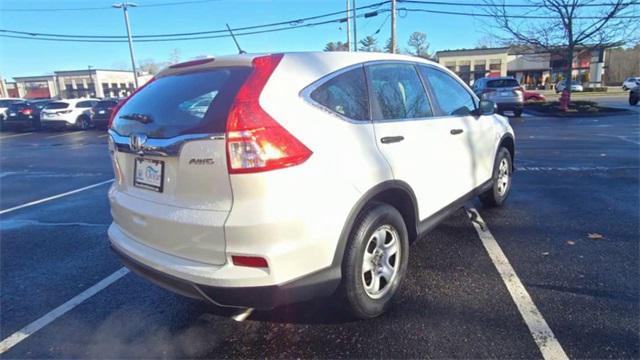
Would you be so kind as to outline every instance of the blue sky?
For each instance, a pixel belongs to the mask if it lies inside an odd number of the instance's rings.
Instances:
[[[206,2],[159,7],[135,8],[130,10],[130,17],[133,33],[139,35],[199,31],[223,28],[226,22],[235,27],[275,22],[343,10],[345,6],[345,0],[215,0]],[[126,35],[122,10],[108,8],[115,1],[95,0],[62,0],[56,1],[34,0],[0,0],[0,29],[63,34],[108,35]],[[89,65],[98,68],[111,68],[130,67],[127,43],[70,43],[0,38],[0,76],[7,77],[47,74],[55,70],[84,69]],[[399,44],[404,48],[409,35],[413,31],[426,32],[431,45],[431,50],[470,47],[475,46],[478,39],[484,36],[482,23],[471,17],[400,12],[398,22]],[[244,36],[239,39],[241,45],[247,52],[293,51],[321,50],[328,41],[345,40],[344,24],[334,24],[298,29],[281,32]],[[182,61],[202,55],[217,55],[235,53],[235,46],[230,38],[160,43],[136,43],[135,50],[137,59],[153,59],[160,62],[168,60],[173,49],[178,49]],[[358,38],[372,35],[386,19],[387,13],[366,19],[358,18]],[[80,7],[105,7],[105,10],[16,12],[4,10],[19,8],[75,8]],[[387,21],[380,33],[376,36],[381,46],[390,35],[390,21]],[[138,4],[144,5],[171,2],[180,0],[137,0]],[[358,0],[356,5],[361,6],[378,2],[375,0]],[[461,11],[455,8],[429,7],[433,9]]]

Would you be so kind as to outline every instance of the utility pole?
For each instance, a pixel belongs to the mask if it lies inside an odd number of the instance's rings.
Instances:
[[[113,8],[122,8],[123,10],[125,23],[127,32],[129,48],[134,77],[135,86],[137,89],[139,85],[138,82],[138,78],[135,61],[130,25],[128,15],[128,7],[137,7],[137,4],[126,1],[122,3],[117,3],[112,5]]]
[[[93,67],[90,65],[88,65],[88,69],[90,82],[88,86],[89,88],[89,97],[96,97],[97,95],[97,86],[95,82],[94,81],[91,71]],[[91,93],[90,87],[89,87],[92,83],[94,88],[93,95]]]
[[[391,0],[391,53],[395,53],[396,51],[397,46],[396,27],[396,0]]]
[[[358,52],[357,45],[358,47],[357,34],[357,29],[356,10],[356,0],[352,0],[352,7],[353,27],[353,46],[354,52]]]
[[[350,39],[351,35],[350,26],[350,0],[346,0],[346,43],[348,51],[351,51],[351,43]]]

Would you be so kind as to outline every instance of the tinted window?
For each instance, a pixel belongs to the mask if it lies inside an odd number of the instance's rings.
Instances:
[[[10,104],[18,102],[20,102],[23,100],[0,100],[0,107],[8,107]]]
[[[199,72],[162,77],[150,83],[143,88],[124,104],[117,114],[112,129],[121,135],[127,136],[134,132],[144,133],[152,138],[168,138],[185,134],[204,133],[217,133],[224,132],[229,108],[238,90],[250,71],[251,67],[227,67]],[[126,115],[139,114],[146,115],[151,121],[146,124],[136,120],[126,119]],[[208,106],[199,106],[204,101],[209,102]]]
[[[498,79],[496,80],[489,80],[487,83],[487,87],[494,88],[510,87],[511,88],[520,86],[516,79]]]
[[[18,111],[23,109],[29,107],[29,104],[27,103],[15,103],[8,106],[9,111]]]
[[[96,102],[94,101],[81,101],[76,104],[76,108],[89,108],[93,106]]]
[[[117,105],[117,101],[113,100],[102,100],[104,101],[100,101],[96,104],[96,108],[107,108],[114,107]]]
[[[382,64],[367,66],[367,75],[370,81],[372,98],[375,100],[374,113],[374,120],[407,119],[430,117],[432,113],[426,93],[414,66],[410,64]]]
[[[69,105],[68,103],[62,102],[52,102],[45,107],[45,109],[66,109]]]
[[[369,120],[369,108],[364,71],[362,67],[359,67],[341,74],[329,80],[316,89],[311,94],[311,98],[318,103],[332,111],[354,120]]]
[[[475,103],[473,98],[469,92],[456,80],[452,77],[444,72],[425,66],[421,66],[420,71],[427,79],[431,87],[438,104],[444,115],[466,115],[475,109]]]

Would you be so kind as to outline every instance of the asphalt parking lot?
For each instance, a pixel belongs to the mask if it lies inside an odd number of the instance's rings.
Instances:
[[[640,115],[634,113],[620,116],[561,119],[527,116],[511,121],[517,135],[514,186],[505,208],[485,209],[477,202],[467,205],[476,208],[517,278],[500,273],[484,238],[462,209],[411,247],[409,273],[395,308],[382,317],[368,321],[351,320],[334,302],[324,299],[252,314],[243,323],[231,320],[229,311],[167,292],[125,271],[108,246],[106,232],[110,219],[106,191],[113,176],[106,148],[107,139],[105,131],[70,132],[0,133],[0,342],[12,339],[2,358],[172,358],[176,357],[223,358],[542,358],[540,347],[553,342],[570,358],[640,358]],[[540,339],[527,319],[536,310],[555,337]],[[518,280],[535,307],[522,307],[522,293],[513,295],[509,283]],[[37,201],[78,189],[83,190],[42,202]],[[624,98],[610,100],[614,106],[626,106]]]

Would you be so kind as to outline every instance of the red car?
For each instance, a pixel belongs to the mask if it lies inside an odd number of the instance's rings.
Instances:
[[[523,100],[526,102],[542,102],[546,101],[545,97],[541,94],[536,92],[524,90],[523,88]]]

